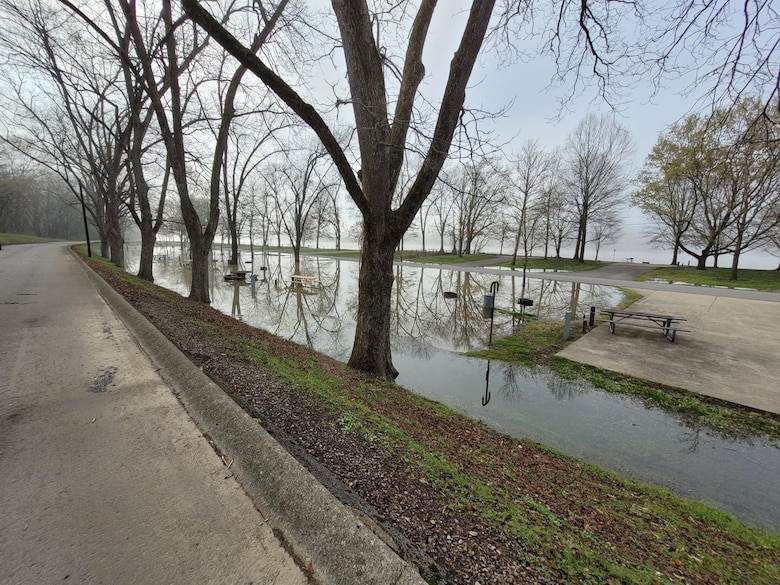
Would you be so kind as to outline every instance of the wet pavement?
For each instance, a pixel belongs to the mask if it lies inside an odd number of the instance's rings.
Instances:
[[[308,580],[283,547],[255,507],[120,322],[85,275],[78,261],[62,245],[6,246],[0,256],[0,507],[3,518],[0,534],[0,581],[8,583],[98,582],[125,583],[194,583],[241,582],[303,584]]]

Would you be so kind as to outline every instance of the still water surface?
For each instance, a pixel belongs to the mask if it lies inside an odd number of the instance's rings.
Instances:
[[[563,380],[552,373],[462,356],[458,353],[487,346],[491,322],[482,317],[482,303],[493,282],[499,282],[492,336],[507,335],[525,319],[537,316],[562,320],[566,310],[581,315],[590,306],[611,306],[619,302],[622,293],[613,287],[540,280],[507,274],[500,277],[447,268],[396,265],[392,304],[394,364],[400,373],[398,384],[449,406],[500,431],[539,442],[589,462],[718,507],[749,523],[780,534],[780,450],[762,440],[730,440],[684,425],[677,418],[643,406],[637,399],[613,395],[586,385]],[[217,250],[212,279],[212,306],[248,323],[346,362],[354,336],[358,262],[304,256],[301,273],[315,277],[313,284],[289,287],[293,259],[286,254],[257,255],[241,269],[253,270],[259,276],[256,285],[225,282],[223,276],[228,270]],[[190,273],[182,264],[179,248],[160,249],[161,260],[155,262],[155,283],[187,295]],[[530,317],[518,315],[514,300],[520,296],[535,299]],[[137,269],[138,248],[129,247],[129,270]],[[445,298],[445,292],[458,294],[456,298]]]

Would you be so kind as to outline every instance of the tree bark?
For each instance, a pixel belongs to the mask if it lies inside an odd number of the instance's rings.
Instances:
[[[672,265],[676,266],[678,263],[679,247],[679,243],[675,243],[673,253],[673,257],[671,262],[671,266]]]
[[[124,241],[121,230],[118,195],[109,193],[106,198],[106,217],[108,236],[108,245],[111,262],[120,268],[124,268],[125,263],[124,252]]]
[[[393,379],[399,375],[392,362],[390,338],[391,314],[390,309],[393,279],[393,254],[398,241],[386,235],[386,230],[378,230],[372,227],[366,226],[361,258],[361,264],[359,276],[358,303],[360,309],[357,315],[355,338],[351,355],[348,362],[348,366],[364,371],[382,374]]]
[[[153,274],[153,269],[154,249],[156,241],[156,234],[151,225],[144,223],[141,227],[141,249],[139,269],[137,276],[142,279],[152,282],[154,281]]]
[[[733,253],[733,257],[730,272],[729,281],[738,281],[738,267],[743,243],[742,238],[741,232],[737,237],[735,244],[735,249]]]

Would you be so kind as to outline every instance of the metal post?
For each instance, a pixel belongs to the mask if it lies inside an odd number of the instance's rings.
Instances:
[[[595,319],[596,307],[591,305],[590,310],[589,327],[593,327],[595,323]]]
[[[498,280],[491,283],[489,295],[483,295],[483,318],[490,319],[490,323],[489,346],[492,342],[494,308],[495,296],[499,287]]]

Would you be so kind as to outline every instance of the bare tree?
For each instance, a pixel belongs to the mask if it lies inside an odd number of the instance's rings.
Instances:
[[[450,147],[455,129],[462,115],[467,83],[489,26],[496,0],[473,0],[458,50],[454,54],[439,111],[415,182],[397,209],[392,202],[424,70],[422,61],[423,49],[436,4],[435,0],[422,0],[415,12],[402,2],[386,11],[398,10],[413,17],[411,27],[401,37],[408,39],[402,67],[396,66],[373,32],[383,23],[373,18],[365,0],[333,0],[331,4],[337,20],[346,66],[360,153],[361,181],[324,118],[269,66],[240,43],[195,0],[184,0],[186,12],[272,89],[303,121],[312,127],[333,158],[347,190],[364,217],[365,232],[356,336],[349,365],[385,376],[394,376],[389,343],[389,303],[392,285],[392,253],[429,193]],[[717,0],[701,10],[692,2],[671,9],[658,20],[663,28],[646,26],[644,6],[633,3],[608,2],[603,5],[565,0],[549,5],[551,27],[542,28],[548,48],[556,55],[561,76],[591,72],[603,95],[608,95],[614,73],[648,62],[650,71],[663,73],[679,52],[691,46],[684,41],[698,33],[706,40],[695,47],[714,49],[709,58],[722,48],[716,33],[732,34],[725,49],[734,48],[726,62],[734,75],[717,76],[723,67],[715,68],[714,87],[732,87],[736,77],[748,84],[764,82],[776,92],[778,81],[770,63],[778,45],[773,37],[775,13],[768,3],[748,7],[752,17],[739,34],[733,35],[733,24],[723,17],[725,0]],[[508,0],[504,1],[496,29],[504,39],[512,39],[511,23],[523,27],[538,4]],[[635,43],[615,38],[618,30],[640,31]],[[755,51],[739,50],[753,34]],[[586,221],[580,233],[580,253],[586,240]],[[387,87],[397,87],[396,99],[388,100]],[[394,104],[395,112],[390,117],[388,103]],[[398,81],[389,84],[385,73]]]
[[[632,142],[627,131],[615,122],[611,117],[588,114],[569,136],[564,150],[566,162],[565,173],[567,190],[576,211],[577,232],[574,259],[583,262],[585,257],[585,249],[588,238],[588,226],[590,221],[610,212],[621,205],[621,197],[628,186],[628,165],[633,149]]]
[[[135,0],[117,0],[124,20],[123,26],[117,23],[118,17],[107,0],[106,5],[116,31],[123,30],[121,42],[117,43],[103,30],[98,22],[68,0],[59,0],[100,36],[133,71],[138,84],[142,87],[150,102],[167,155],[167,160],[178,193],[182,216],[190,244],[192,259],[192,279],[189,298],[202,302],[209,302],[208,272],[211,247],[219,222],[220,187],[224,177],[223,168],[230,126],[235,116],[234,99],[246,69],[240,65],[235,69],[220,102],[221,106],[217,136],[209,172],[210,200],[204,226],[192,196],[188,176],[188,150],[185,139],[185,119],[192,92],[197,90],[204,80],[195,80],[192,68],[194,60],[208,44],[208,39],[201,38],[196,27],[187,25],[186,20],[175,14],[170,0],[162,0],[159,17],[154,16],[152,7],[145,5],[139,7]],[[257,51],[275,27],[278,18],[286,4],[286,0],[282,0],[271,10],[260,9],[260,26],[249,42],[250,50]],[[226,18],[231,14],[232,7],[228,7]],[[191,76],[184,80],[185,73]]]
[[[228,136],[228,142],[223,153],[225,160],[220,166],[222,172],[221,187],[224,196],[225,214],[225,222],[230,238],[231,250],[228,264],[237,265],[241,221],[248,218],[240,214],[242,197],[251,181],[252,176],[259,171],[261,165],[280,151],[273,139],[276,132],[284,127],[282,124],[274,124],[264,116],[255,112],[243,118],[240,130],[234,125]],[[253,115],[257,118],[254,125],[247,118]]]
[[[452,194],[447,185],[439,179],[435,184],[428,202],[434,214],[433,219],[434,226],[439,237],[439,254],[445,254],[444,239],[452,220],[454,201]]]
[[[506,195],[509,187],[505,170],[499,167],[497,161],[484,158],[475,161],[467,160],[452,168],[441,178],[450,190],[454,205],[453,229],[455,236],[454,245],[459,256],[477,251],[479,244],[485,241],[499,215],[499,207],[506,203]]]
[[[303,153],[287,152],[283,163],[275,168],[273,172],[277,179],[268,185],[275,190],[274,194],[282,227],[288,238],[293,249],[295,274],[300,274],[300,253],[305,235],[312,227],[310,220],[320,201],[325,199],[329,191],[335,188],[336,184],[330,175],[330,161],[324,148],[320,147]]]
[[[619,238],[622,233],[622,227],[620,221],[619,212],[616,210],[610,210],[599,216],[592,224],[590,242],[595,244],[595,261],[598,262],[600,249],[604,245],[615,242]]]
[[[15,42],[9,56],[18,76],[12,80],[16,100],[15,123],[18,135],[4,140],[24,156],[29,156],[52,170],[68,183],[72,192],[87,205],[82,193],[86,190],[95,196],[93,215],[98,223],[105,246],[102,251],[117,265],[124,266],[123,207],[128,188],[124,159],[129,130],[126,118],[126,102],[116,84],[119,72],[105,57],[80,40],[74,23],[68,14],[60,14],[44,3],[36,0],[25,5],[7,2],[2,2],[4,38]]]
[[[184,4],[188,14],[265,83],[305,122],[311,126],[333,159],[348,192],[363,216],[364,233],[355,342],[349,364],[353,367],[387,377],[398,375],[392,363],[390,340],[390,301],[393,277],[392,266],[394,251],[431,189],[447,155],[465,98],[466,87],[489,24],[495,0],[475,0],[451,66],[435,129],[415,180],[398,208],[392,209],[393,196],[402,166],[417,93],[424,76],[422,58],[425,41],[436,3],[425,0],[418,10],[411,28],[394,113],[390,117],[385,72],[398,70],[388,68],[374,36],[374,21],[365,1],[334,1],[332,5],[337,19],[346,63],[361,160],[361,181],[328,125],[312,106],[304,101],[297,92],[255,55],[243,46],[194,0],[185,0]]]
[[[522,242],[524,254],[526,260],[533,247],[531,243],[535,235],[536,228],[541,219],[541,207],[544,187],[551,168],[551,159],[536,140],[528,140],[522,146],[519,152],[512,160],[512,183],[519,196],[508,198],[509,207],[513,210],[516,217],[515,233],[516,233],[512,259],[512,265],[516,264],[519,247]]]
[[[543,238],[544,244],[544,257],[548,259],[550,242],[552,242],[556,254],[556,258],[560,258],[561,249],[564,242],[568,240],[573,228],[572,215],[569,201],[565,196],[562,177],[560,172],[561,166],[559,153],[557,150],[549,154],[547,172],[543,183],[541,197],[537,204],[540,221],[539,231],[544,234]]]

